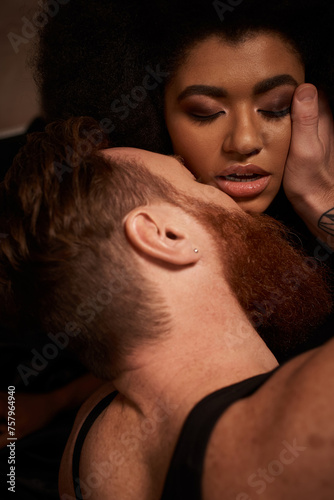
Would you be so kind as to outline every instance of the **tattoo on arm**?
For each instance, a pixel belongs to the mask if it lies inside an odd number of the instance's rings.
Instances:
[[[321,216],[318,221],[318,227],[327,233],[334,236],[334,207],[329,210],[323,214]]]

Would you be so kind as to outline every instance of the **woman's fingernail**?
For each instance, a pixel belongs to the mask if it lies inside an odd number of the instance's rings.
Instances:
[[[312,100],[316,97],[317,92],[315,88],[313,87],[304,87],[299,90],[297,90],[297,94],[296,96],[299,102],[311,101]]]

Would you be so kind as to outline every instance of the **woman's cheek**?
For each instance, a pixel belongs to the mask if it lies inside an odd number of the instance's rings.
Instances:
[[[178,118],[180,119],[174,120],[171,124],[167,124],[168,131],[174,147],[174,153],[182,155],[182,151],[190,151],[194,145],[194,143],[198,143],[202,138],[198,127],[193,126],[190,122],[183,117]]]

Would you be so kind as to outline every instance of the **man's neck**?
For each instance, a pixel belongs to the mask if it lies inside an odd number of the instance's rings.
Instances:
[[[167,338],[153,345],[144,346],[136,351],[132,358],[134,360],[129,369],[125,370],[115,382],[115,386],[124,397],[137,407],[143,415],[148,415],[161,403],[168,406],[175,419],[182,421],[194,405],[204,397],[214,391],[248,378],[271,370],[278,366],[276,359],[250,324],[242,312],[238,310],[229,315],[223,323],[212,321],[204,327],[192,320],[187,321],[188,327],[171,332]]]

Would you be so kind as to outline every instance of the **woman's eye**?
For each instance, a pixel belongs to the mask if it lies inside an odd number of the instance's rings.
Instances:
[[[279,119],[286,116],[290,114],[291,108],[290,106],[282,110],[276,111],[272,111],[259,109],[258,112],[260,112],[265,118],[272,119]]]
[[[194,113],[190,113],[190,117],[197,122],[210,122],[214,120],[220,116],[221,115],[226,113],[224,111],[220,111],[214,114],[204,115]]]

